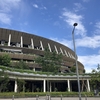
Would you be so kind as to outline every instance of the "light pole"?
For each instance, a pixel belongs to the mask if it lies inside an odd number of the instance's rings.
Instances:
[[[75,27],[79,24],[75,23],[73,25],[74,27],[72,33],[73,42],[75,55],[76,67],[77,78],[78,88],[79,96],[79,100],[81,100],[80,85],[79,76],[78,69],[77,58],[75,45],[74,33]]]

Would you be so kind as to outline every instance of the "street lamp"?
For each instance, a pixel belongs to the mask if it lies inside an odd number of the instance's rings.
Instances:
[[[75,45],[74,33],[75,27],[79,24],[75,23],[73,25],[74,27],[72,33],[73,42],[75,55],[76,67],[77,78],[78,88],[79,96],[79,100],[81,100],[80,85],[79,76],[78,69],[77,58]]]

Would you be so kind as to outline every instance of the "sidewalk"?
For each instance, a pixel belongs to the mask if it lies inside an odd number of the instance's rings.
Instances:
[[[11,98],[7,99],[8,98],[4,99],[0,99],[1,100],[48,100],[46,98],[42,97],[38,98],[40,99],[32,98],[13,98],[15,99]],[[61,97],[51,97],[51,100],[78,100],[80,99],[77,97],[64,97],[61,99]],[[82,100],[100,100],[100,97],[86,97],[88,98],[82,97]]]

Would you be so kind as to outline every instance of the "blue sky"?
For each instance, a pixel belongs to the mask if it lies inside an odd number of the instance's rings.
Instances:
[[[72,34],[73,26],[73,25],[76,21],[78,24],[75,31],[75,35],[76,51],[78,56],[78,60],[82,62],[84,64],[87,74],[89,71],[90,73],[92,69],[96,69],[98,64],[100,64],[100,10],[99,12],[100,6],[100,0],[0,0],[0,27],[3,28],[7,28],[22,31],[26,32],[40,36],[54,40],[63,44],[67,46],[73,50]]]

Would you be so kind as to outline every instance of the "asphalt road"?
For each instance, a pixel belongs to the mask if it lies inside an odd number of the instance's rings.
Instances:
[[[38,98],[12,98],[6,99],[8,98],[4,99],[0,99],[1,100],[49,100],[44,97],[39,97],[41,98],[36,99]],[[77,97],[63,97],[65,98],[58,97],[54,97],[56,98],[52,97],[51,100],[79,100],[79,98]],[[88,98],[82,97],[81,100],[100,100],[100,97],[86,97]]]

